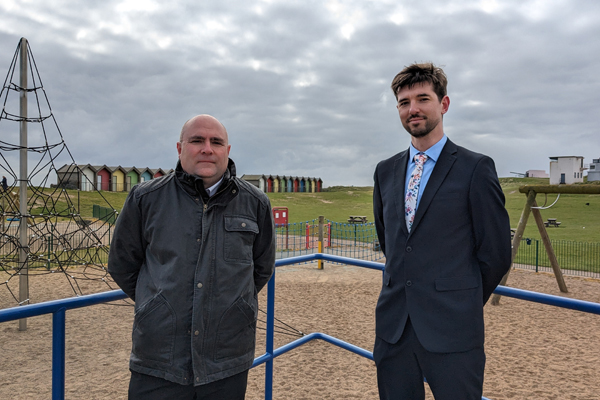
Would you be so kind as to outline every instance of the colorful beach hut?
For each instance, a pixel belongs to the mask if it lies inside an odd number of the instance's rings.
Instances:
[[[108,169],[111,173],[111,191],[115,192],[126,191],[125,181],[126,171],[120,166],[109,166]]]
[[[94,166],[96,173],[96,186],[97,190],[109,191],[111,186],[110,185],[112,173],[111,173],[106,165],[102,165],[100,166]]]
[[[127,192],[131,191],[132,187],[139,183],[141,174],[139,170],[135,167],[130,167],[132,168],[127,168],[125,169],[126,173],[126,178],[125,176],[126,182],[125,189]]]
[[[79,189],[82,191],[92,191],[95,189],[96,175],[96,171],[94,167],[89,164],[80,167],[80,182]]]

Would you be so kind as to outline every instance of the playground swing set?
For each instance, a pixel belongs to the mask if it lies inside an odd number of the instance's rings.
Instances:
[[[527,198],[525,205],[523,209],[513,238],[511,259],[514,260],[519,248],[530,214],[533,214],[537,226],[560,291],[564,293],[569,293],[566,284],[556,256],[546,229],[551,224],[543,221],[540,211],[542,209],[549,209],[557,203],[561,194],[600,194],[600,186],[596,185],[526,185],[519,188],[520,193],[526,194]],[[538,193],[545,194],[546,198],[548,194],[557,194],[556,200],[549,206],[537,206],[536,197]],[[501,295],[494,294],[491,301],[492,305],[499,305]],[[510,268],[499,284],[505,286],[510,272]]]

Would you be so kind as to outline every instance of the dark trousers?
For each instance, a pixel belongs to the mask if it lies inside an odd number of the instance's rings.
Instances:
[[[203,385],[198,386],[188,385],[182,385],[159,378],[133,371],[131,371],[131,376],[128,400],[194,400],[244,400],[247,384],[248,370],[236,375]]]
[[[436,400],[481,400],[485,365],[485,353],[482,347],[465,352],[457,353],[433,353],[426,350],[420,343],[409,320],[400,340],[394,344],[388,343],[376,336],[374,356],[377,367],[377,375],[380,400],[420,400],[425,399],[424,376]]]

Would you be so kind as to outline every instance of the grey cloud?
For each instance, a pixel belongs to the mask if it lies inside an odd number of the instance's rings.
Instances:
[[[3,9],[4,23],[0,30],[0,73],[6,71],[20,36],[28,37],[59,126],[78,163],[133,165],[172,168],[176,160],[175,144],[182,123],[196,113],[210,113],[223,121],[230,133],[232,152],[240,173],[265,173],[321,176],[326,184],[370,185],[375,163],[407,147],[410,139],[400,124],[389,85],[394,75],[406,64],[428,60],[443,65],[449,77],[450,112],[444,118],[446,133],[457,143],[494,157],[500,176],[529,169],[548,169],[548,156],[566,154],[584,155],[587,161],[598,155],[596,99],[598,91],[599,4],[584,1],[501,4],[497,10],[487,13],[478,8],[479,2],[436,1],[407,6],[396,2],[343,3],[337,12],[322,2],[181,2],[170,4],[147,3],[146,9],[124,12],[116,1],[82,5],[77,2],[50,0],[27,9]],[[343,37],[341,27],[351,23],[355,28],[349,39]],[[389,20],[395,12],[403,18],[399,25]]]

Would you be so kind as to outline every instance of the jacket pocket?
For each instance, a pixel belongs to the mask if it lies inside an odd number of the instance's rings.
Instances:
[[[256,221],[248,217],[238,216],[224,216],[225,231],[224,234],[224,259],[227,261],[252,261],[253,247],[255,235],[259,233],[258,225]]]
[[[475,276],[461,276],[463,277],[443,278],[439,278],[435,280],[435,286],[437,291],[445,291],[464,290],[476,288],[480,286],[479,279]]]
[[[173,354],[175,338],[175,314],[172,308],[160,292],[144,304],[136,311],[132,334],[133,354],[139,358],[145,360],[151,360],[171,365],[173,361]]]
[[[214,355],[214,360],[221,360],[243,356],[254,349],[257,314],[257,305],[254,307],[243,298],[239,298],[236,302],[227,309],[221,318],[218,324]]]

